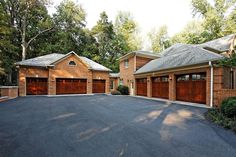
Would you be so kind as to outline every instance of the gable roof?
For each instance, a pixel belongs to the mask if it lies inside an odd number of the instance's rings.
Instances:
[[[74,52],[72,50],[70,53],[64,54],[54,53],[46,55],[33,58],[22,61],[16,63],[16,65],[30,66],[41,67],[48,67],[55,66],[56,63],[70,55],[75,55],[80,59],[87,65],[88,65],[89,69],[99,71],[111,71],[110,69],[89,59],[85,57],[79,56]]]
[[[192,45],[182,44],[176,44],[165,50],[161,53],[162,57],[151,61],[142,67],[138,70],[137,70],[135,74],[139,74],[144,73],[158,71],[175,68],[186,66],[194,65],[197,64],[206,63],[210,61],[218,60],[223,58],[223,56],[222,55],[211,52],[204,49],[203,48]]]
[[[159,57],[159,55],[155,54],[152,52],[139,50],[138,51],[134,51],[126,54],[126,55],[120,57],[118,60],[122,60],[127,58],[128,57],[133,55],[140,56],[147,58],[151,58],[155,59]]]
[[[236,34],[230,34],[232,35],[225,36],[221,38],[216,39],[202,44],[199,44],[199,46],[204,48],[208,50],[219,52],[225,52],[230,50],[231,46],[233,43],[236,37]]]

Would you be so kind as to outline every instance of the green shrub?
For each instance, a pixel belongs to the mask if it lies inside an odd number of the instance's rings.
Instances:
[[[225,99],[222,103],[220,108],[222,113],[228,117],[230,118],[235,117],[236,117],[236,97],[232,97]]]
[[[114,95],[120,95],[122,94],[118,91],[112,91],[111,94]]]
[[[128,87],[123,85],[119,85],[117,89],[122,95],[129,95],[129,88]]]
[[[227,128],[233,130],[235,133],[236,131],[236,117],[230,118],[225,115],[217,109],[209,109],[206,115],[206,118],[219,125],[224,126],[222,127]]]

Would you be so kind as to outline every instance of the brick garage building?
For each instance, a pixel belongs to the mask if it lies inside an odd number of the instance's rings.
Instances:
[[[144,51],[133,51],[135,52],[131,52],[119,58],[120,64],[119,69],[120,67],[120,79],[119,84],[121,84],[129,87],[130,94],[132,95],[136,94],[134,93],[135,85],[135,79],[134,74],[137,70],[150,61],[159,57],[156,55],[150,52]]]
[[[19,96],[32,95],[45,95],[68,94],[79,94],[102,93],[109,93],[109,73],[111,70],[85,57],[78,56],[75,52],[71,52],[67,54],[57,54],[55,53],[26,60],[15,63],[19,69]]]
[[[120,79],[123,80],[123,84],[128,86],[131,91],[132,91],[130,84],[134,84],[134,93],[130,93],[135,95],[160,98],[190,102],[201,103],[209,105],[209,106],[218,105],[222,98],[218,95],[224,93],[231,93],[231,95],[236,92],[227,90],[226,92],[225,89],[236,89],[235,79],[236,77],[234,68],[219,66],[218,61],[222,59],[226,56],[233,53],[236,45],[235,34],[234,34],[218,39],[199,45],[176,44],[160,53],[156,58],[143,57],[151,54],[147,53],[139,57],[143,62],[137,67],[137,55],[126,55],[120,58]]]

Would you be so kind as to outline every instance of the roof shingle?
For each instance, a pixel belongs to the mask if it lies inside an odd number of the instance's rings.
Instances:
[[[111,71],[110,69],[89,59],[85,57],[79,56],[74,52],[73,51],[66,54],[64,54],[54,53],[29,59],[22,61],[16,63],[16,65],[30,66],[43,67],[53,66],[55,62],[56,62],[71,54],[73,54],[80,58],[82,61],[88,65],[90,69],[100,71]]]
[[[175,68],[179,67],[186,66],[203,63],[215,60],[218,60],[223,58],[223,56],[209,51],[205,50],[202,48],[196,46],[184,44],[176,44],[162,52],[161,55],[162,57],[151,61],[138,70],[137,70],[135,74],[139,74],[144,73],[158,71],[162,70]]]

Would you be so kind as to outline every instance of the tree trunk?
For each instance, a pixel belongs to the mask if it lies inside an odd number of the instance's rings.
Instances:
[[[25,42],[21,44],[22,48],[22,60],[25,60],[26,56],[26,51],[27,47]]]
[[[7,84],[10,85],[12,84],[12,71],[9,71],[7,77]]]

